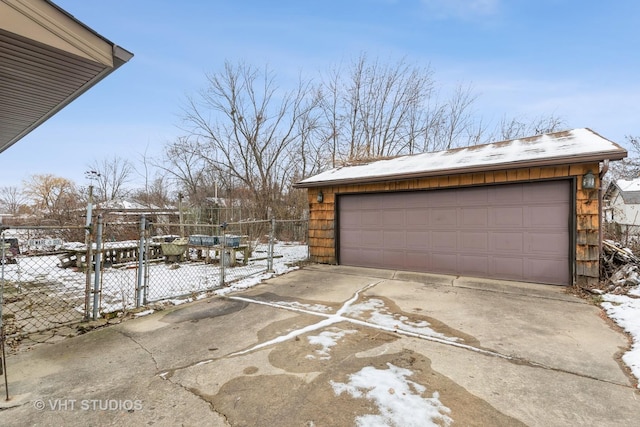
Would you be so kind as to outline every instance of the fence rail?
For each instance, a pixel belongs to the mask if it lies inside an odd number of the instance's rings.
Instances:
[[[301,261],[307,258],[307,221],[258,221],[215,224],[164,224],[157,226],[143,215],[136,221],[121,222],[107,214],[100,214],[88,226],[60,227],[4,227],[0,236],[0,325],[6,337],[26,335],[139,308],[156,302],[196,296],[274,269],[274,264]],[[59,237],[84,234],[86,242],[66,243]],[[28,241],[39,243],[29,247]]]

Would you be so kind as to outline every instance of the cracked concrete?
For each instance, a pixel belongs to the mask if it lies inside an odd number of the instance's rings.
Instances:
[[[351,426],[359,415],[375,413],[376,407],[369,400],[335,395],[330,382],[347,382],[350,375],[369,365],[381,369],[390,364],[412,371],[411,380],[425,386],[429,393],[438,392],[455,425],[502,425],[563,426],[568,425],[633,426],[640,416],[639,393],[614,357],[628,344],[625,336],[611,329],[599,315],[599,309],[563,292],[562,288],[393,271],[316,265],[288,274],[229,298],[216,298],[176,307],[8,357],[8,378],[12,400],[0,405],[1,426],[44,425],[225,425],[280,426],[320,425]],[[324,332],[338,338],[324,349],[310,339]],[[102,407],[82,407],[84,402],[98,402]]]

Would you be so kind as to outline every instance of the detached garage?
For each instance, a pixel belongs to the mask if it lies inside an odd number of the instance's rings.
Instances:
[[[308,188],[310,208],[309,242],[311,258],[316,262],[459,275],[562,285],[587,284],[598,280],[600,244],[600,179],[606,172],[609,160],[619,160],[627,156],[625,149],[587,129],[562,132],[480,146],[402,157],[333,169],[297,183],[297,187]]]

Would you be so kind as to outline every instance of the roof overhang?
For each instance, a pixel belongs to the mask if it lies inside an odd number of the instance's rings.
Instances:
[[[0,0],[0,152],[4,151],[82,94],[132,58],[133,54],[107,40],[48,0]]]
[[[621,160],[627,156],[627,150],[586,128],[541,135],[532,137],[430,153],[405,156],[358,165],[336,168],[311,177],[294,184],[296,188],[324,187],[336,185],[374,183],[432,177],[454,174],[477,173],[495,170],[508,170],[525,168],[554,166],[574,164],[595,163],[607,160]]]

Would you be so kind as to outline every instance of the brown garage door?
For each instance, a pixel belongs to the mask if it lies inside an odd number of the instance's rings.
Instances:
[[[348,195],[343,195],[338,198],[339,222],[339,263],[347,265],[397,269],[566,285],[570,278],[570,180],[425,191]]]

